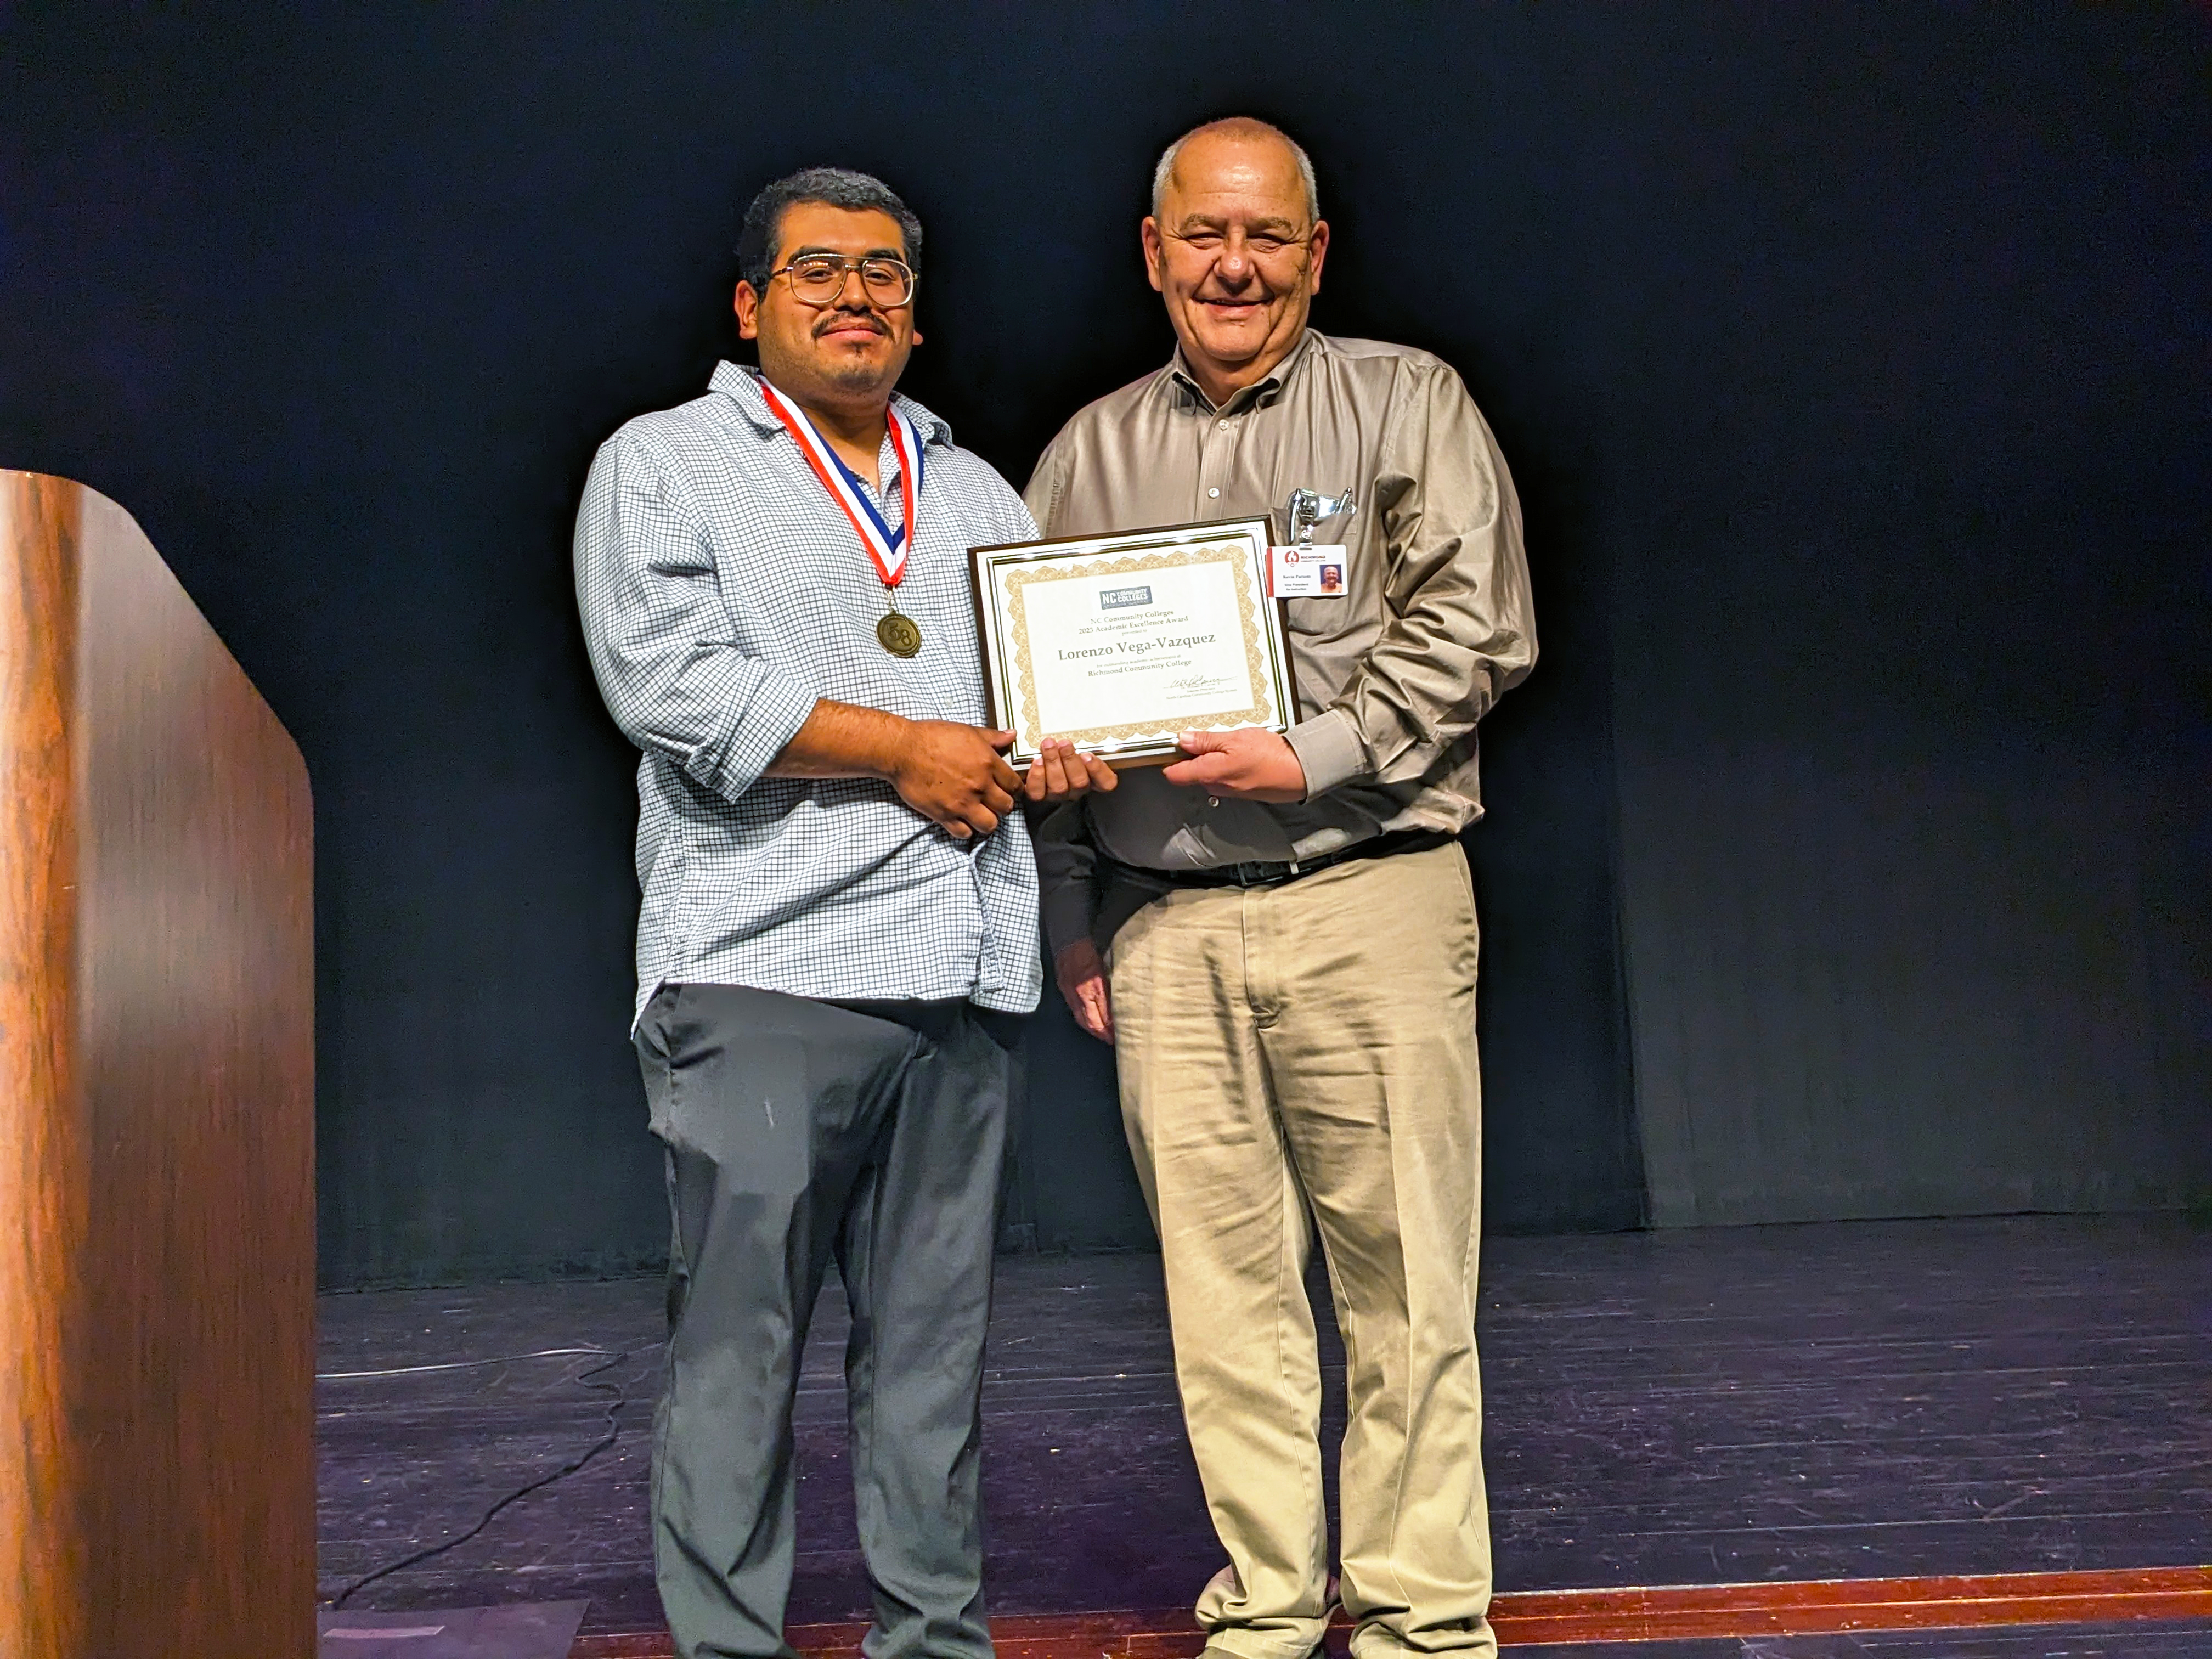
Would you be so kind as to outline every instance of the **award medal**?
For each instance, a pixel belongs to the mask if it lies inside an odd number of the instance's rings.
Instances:
[[[854,528],[885,588],[888,612],[877,624],[876,635],[884,650],[903,659],[915,656],[922,646],[922,633],[916,623],[896,609],[894,591],[902,580],[912,544],[923,463],[921,441],[909,421],[896,409],[886,410],[890,439],[900,462],[903,522],[895,532],[884,520],[872,492],[823,438],[805,413],[763,380],[760,382],[769,408],[793,439],[811,471]]]

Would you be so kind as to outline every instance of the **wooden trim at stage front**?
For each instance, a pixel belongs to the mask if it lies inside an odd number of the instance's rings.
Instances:
[[[1500,1644],[1508,1647],[1577,1643],[1664,1641],[1717,1637],[2212,1619],[2212,1565],[2120,1571],[1808,1581],[1763,1583],[1526,1592],[1498,1595],[1490,1617]],[[993,1620],[994,1643],[1000,1659],[1188,1659],[1201,1644],[1188,1610],[1018,1616]],[[666,1632],[582,1637],[571,1650],[572,1659],[670,1659],[673,1650]],[[792,1626],[787,1634],[793,1647],[808,1657],[854,1652],[868,1626],[858,1622]]]

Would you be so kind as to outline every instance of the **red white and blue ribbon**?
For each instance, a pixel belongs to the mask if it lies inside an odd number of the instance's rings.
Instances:
[[[805,413],[764,380],[759,381],[770,409],[793,439],[809,466],[851,524],[887,587],[896,587],[902,579],[914,538],[917,499],[921,484],[922,445],[910,422],[896,408],[886,410],[890,438],[899,459],[903,523],[894,532],[877,507],[874,494],[835,452]]]

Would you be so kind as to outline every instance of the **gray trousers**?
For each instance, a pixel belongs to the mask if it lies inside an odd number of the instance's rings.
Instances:
[[[874,1593],[876,1623],[863,1648],[869,1659],[983,1659],[991,1653],[981,1590],[978,1414],[1000,1181],[1006,1138],[1012,1022],[963,1003],[830,1003],[738,987],[693,985],[664,988],[648,1005],[635,1037],[656,1135],[663,1141],[672,1220],[668,1354],[654,1433],[653,1504],[657,1583],[681,1659],[788,1656],[781,1632],[795,1557],[793,1407],[807,1325],[830,1260],[837,1261],[853,1316],[845,1364],[859,1535]]]

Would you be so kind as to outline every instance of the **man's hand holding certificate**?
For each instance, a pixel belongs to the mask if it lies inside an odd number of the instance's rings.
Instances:
[[[1162,775],[1171,784],[1202,786],[1215,796],[1278,803],[1304,800],[1309,790],[1304,772],[1295,750],[1283,737],[1263,728],[1247,727],[1227,731],[1195,731],[1182,734],[1178,746],[1192,758],[1165,766]]]

